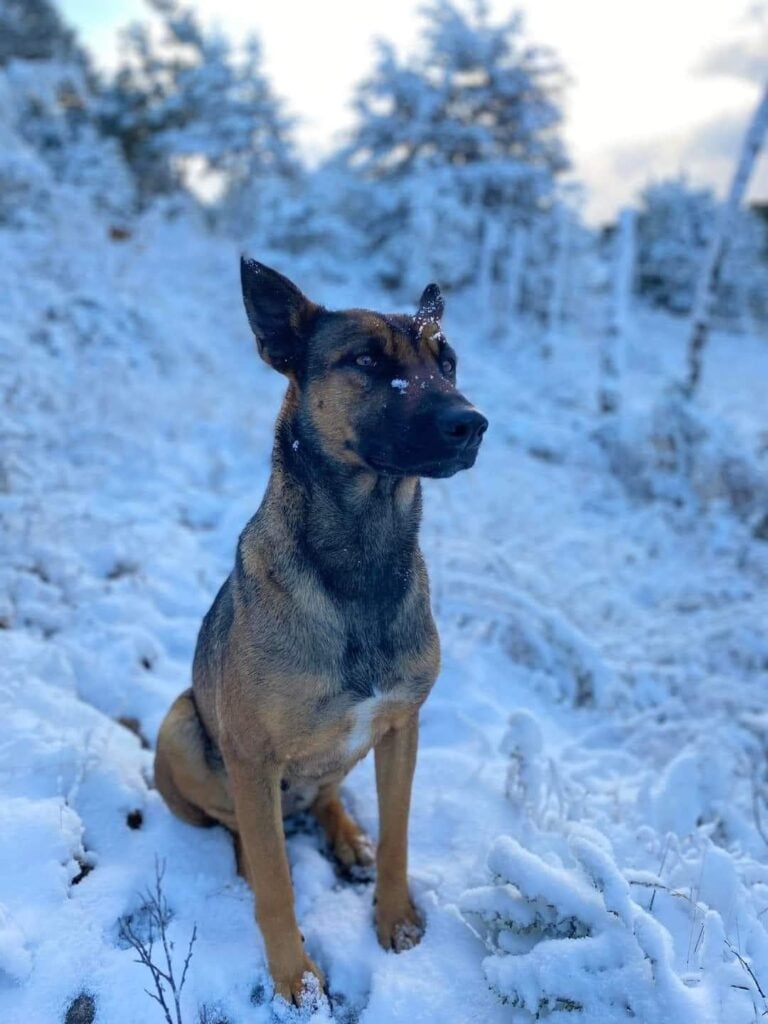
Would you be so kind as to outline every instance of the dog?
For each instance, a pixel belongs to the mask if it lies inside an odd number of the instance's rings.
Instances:
[[[201,624],[193,664],[193,686],[178,697],[161,725],[156,750],[154,782],[170,808],[181,820],[204,827],[219,822],[234,833],[239,867],[255,893],[255,909],[276,993],[298,1004],[313,974],[324,987],[323,973],[306,954],[296,919],[282,817],[305,808],[316,817],[336,858],[348,868],[374,863],[373,845],[342,804],[338,787],[353,765],[374,748],[379,817],[374,913],[379,944],[398,953],[420,942],[424,925],[408,891],[407,836],[411,788],[417,752],[419,711],[439,674],[439,638],[431,612],[427,571],[417,540],[422,508],[421,477],[447,477],[474,464],[488,421],[456,388],[456,355],[441,330],[444,301],[436,284],[426,287],[415,316],[389,315],[358,309],[331,311],[310,301],[290,280],[259,262],[240,260],[244,307],[262,359],[289,380],[276,428],[270,479],[261,506],[239,536],[233,569]]]

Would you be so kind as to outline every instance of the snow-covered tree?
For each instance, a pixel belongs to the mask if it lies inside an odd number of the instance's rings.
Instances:
[[[3,203],[9,223],[18,219],[13,199],[30,191],[21,187],[19,155],[26,146],[25,173],[41,185],[47,167],[52,184],[80,189],[84,195],[111,214],[124,215],[132,206],[134,185],[116,144],[101,134],[96,114],[97,84],[86,57],[70,31],[47,0],[32,0],[17,4],[16,0],[0,0],[0,94],[1,116],[9,139],[0,149],[0,191],[4,192]]]
[[[324,282],[348,279],[358,272],[363,282],[368,280],[366,270],[356,258],[362,249],[362,239],[356,223],[370,198],[369,188],[337,160],[332,158],[311,171],[302,170],[289,178],[272,176],[247,182],[227,194],[219,205],[217,222],[236,237],[244,248],[261,253],[267,261],[271,252],[278,264],[289,254],[296,275],[321,289]]]
[[[641,207],[637,225],[637,263],[636,280],[639,293],[653,305],[683,315],[690,310],[702,256],[711,236],[717,212],[716,200],[709,189],[692,187],[684,176],[652,183],[641,194]]]
[[[514,228],[529,223],[553,202],[556,176],[568,166],[559,128],[561,117],[558,94],[562,79],[561,66],[548,50],[525,43],[521,18],[517,14],[498,24],[490,22],[485,4],[477,2],[469,12],[447,0],[439,0],[426,8],[422,40],[418,52],[403,62],[389,43],[380,42],[378,61],[372,76],[360,85],[356,99],[358,123],[345,155],[350,166],[376,187],[367,210],[364,234],[381,263],[381,279],[392,285],[429,272],[449,284],[460,285],[474,281],[482,262],[499,278],[511,256]]]
[[[48,0],[0,0],[0,66],[11,60],[53,60],[84,63],[83,53],[77,44],[73,33],[63,22],[55,6]]]
[[[637,267],[635,281],[638,294],[651,304],[679,315],[688,315],[692,310],[697,283],[720,215],[719,204],[710,189],[691,185],[684,176],[652,183],[643,191],[637,225]],[[757,215],[746,209],[735,210],[730,221],[728,251],[724,256],[715,287],[713,310],[716,315],[732,323],[737,323],[749,316],[759,319],[765,312],[765,297],[768,292],[765,225]]]
[[[147,24],[136,24],[125,33],[123,62],[104,98],[102,112],[105,128],[119,139],[128,160],[137,175],[144,197],[166,193],[191,182],[229,190],[264,177],[291,174],[296,166],[290,143],[291,122],[285,117],[261,66],[261,53],[257,39],[248,39],[242,53],[235,54],[225,37],[205,30],[192,9],[174,0],[148,0],[162,21],[158,38]]]

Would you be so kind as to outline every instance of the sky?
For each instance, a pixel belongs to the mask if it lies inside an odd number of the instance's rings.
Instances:
[[[492,14],[503,16],[514,8],[523,10],[529,40],[555,48],[569,74],[564,130],[577,179],[585,183],[585,216],[595,224],[611,219],[621,205],[632,202],[647,181],[684,171],[692,182],[711,186],[721,193],[727,186],[743,133],[768,75],[768,0],[759,4],[743,0],[527,0],[514,4],[490,0]],[[276,3],[245,3],[241,0],[192,0],[205,22],[219,26],[236,41],[255,30],[262,42],[266,69],[289,110],[299,118],[299,143],[310,161],[324,155],[354,118],[349,105],[354,86],[371,68],[375,38],[391,38],[404,53],[418,53],[420,0],[280,0]],[[102,66],[114,66],[118,53],[118,30],[132,20],[146,16],[144,0],[58,0],[61,9]],[[762,157],[752,183],[750,197],[768,201],[768,155]]]

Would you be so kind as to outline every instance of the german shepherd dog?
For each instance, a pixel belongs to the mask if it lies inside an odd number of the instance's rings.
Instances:
[[[411,788],[417,752],[419,711],[439,673],[439,641],[430,608],[428,577],[417,539],[422,507],[420,477],[447,477],[474,464],[488,421],[456,389],[456,356],[439,327],[444,304],[436,284],[425,288],[416,316],[386,315],[360,309],[330,311],[312,302],[285,276],[245,257],[240,268],[245,309],[262,359],[289,379],[277,422],[270,479],[262,504],[240,535],[233,568],[201,625],[193,665],[193,685],[174,702],[160,729],[155,760],[155,783],[171,809],[184,821],[203,826],[221,823],[235,835],[239,867],[255,893],[255,908],[276,993],[298,1004],[311,973],[324,985],[323,974],[306,954],[296,919],[282,816],[306,808],[316,817],[336,858],[345,866],[373,865],[373,846],[340,801],[339,785],[352,766],[374,747],[380,835],[376,854],[375,925],[380,945],[398,952],[419,943],[424,925],[408,893],[407,834]]]

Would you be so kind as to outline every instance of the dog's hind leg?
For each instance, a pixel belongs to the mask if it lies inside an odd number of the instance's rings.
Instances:
[[[195,706],[191,690],[186,690],[176,699],[162,723],[157,742],[154,771],[155,785],[172,811],[181,819],[191,824],[204,827],[219,823],[233,831],[237,831],[234,808],[223,765],[219,768],[212,767],[206,752],[206,735]]]
[[[373,866],[375,859],[374,844],[345,809],[340,798],[338,783],[333,783],[322,787],[310,809],[325,833],[332,852],[343,868],[351,873],[355,867],[368,868]]]

